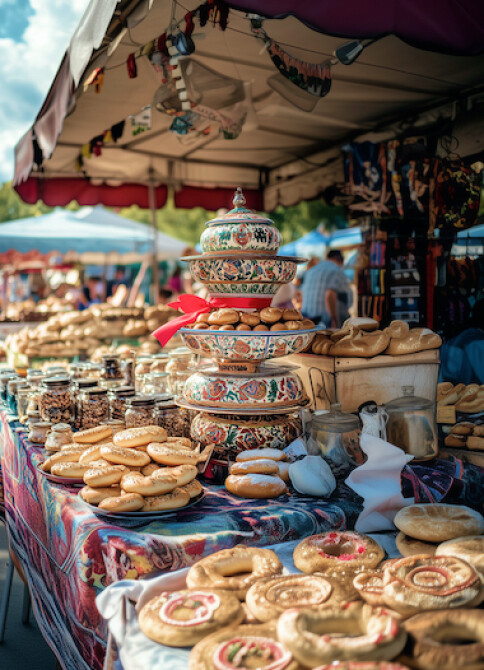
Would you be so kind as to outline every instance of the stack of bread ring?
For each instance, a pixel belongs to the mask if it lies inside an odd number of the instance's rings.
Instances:
[[[325,330],[318,333],[313,341],[311,350],[313,354],[325,355],[337,357],[359,357],[368,358],[383,354],[395,356],[415,353],[426,350],[439,348],[442,343],[440,336],[429,329],[423,328],[416,328],[410,329],[407,323],[400,321],[393,321],[386,329],[378,330],[379,323],[372,319],[359,317],[347,319],[341,329],[335,331]]]
[[[258,499],[273,498],[287,493],[287,484],[289,480],[289,464],[283,451],[273,448],[263,448],[244,451],[238,454],[235,462],[229,469],[230,474],[225,481],[225,487],[232,493],[240,497]]]
[[[269,668],[273,670],[330,670],[406,670],[410,667],[422,670],[482,669],[484,660],[484,635],[481,612],[476,609],[482,585],[478,571],[466,560],[471,554],[458,555],[443,551],[439,557],[424,555],[383,561],[385,553],[375,540],[355,532],[335,531],[305,538],[294,549],[293,560],[297,573],[284,575],[282,565],[274,551],[238,545],[203,558],[191,567],[186,576],[186,588],[171,592],[164,591],[145,604],[139,612],[139,628],[148,638],[168,647],[191,647],[188,670],[234,670],[238,668]]]
[[[374,608],[358,600],[358,596],[346,574],[328,575],[319,571],[324,564],[310,565],[302,561],[306,574],[283,574],[283,567],[274,551],[238,545],[201,559],[190,568],[186,577],[186,588],[173,592],[163,592],[144,605],[139,614],[139,626],[145,635],[156,642],[171,647],[192,646],[188,667],[192,670],[207,670],[245,668],[270,668],[274,670],[302,670],[341,660],[387,661],[396,657],[403,649],[407,636],[398,620],[382,608]],[[329,543],[334,541],[333,535],[337,535],[345,552],[347,544],[353,542],[366,547],[367,538],[353,534],[330,534]],[[385,555],[376,543],[371,543],[372,559],[368,558],[370,552],[359,560],[361,568],[364,564],[377,565]],[[305,550],[302,542],[294,552],[295,565],[299,567],[297,557]],[[307,540],[324,541],[324,536],[315,536]],[[378,663],[374,666],[365,665],[366,670],[380,667]],[[340,562],[334,555],[327,562]],[[401,670],[397,665],[391,670]]]
[[[99,426],[73,434],[75,443],[63,447],[60,451],[49,457],[41,466],[44,471],[66,478],[83,479],[85,484],[79,494],[84,501],[108,512],[152,512],[175,509],[185,506],[202,492],[202,486],[196,478],[198,471],[196,465],[207,456],[193,449],[190,439],[179,437],[169,437],[165,429],[158,426],[146,426],[119,431],[113,436],[111,426]]]
[[[229,308],[223,308],[199,315],[194,323],[187,326],[189,328],[205,330],[236,331],[268,331],[301,330],[314,328],[315,324],[312,320],[304,318],[300,311],[295,309],[285,309],[274,307],[268,307],[259,311],[245,312]]]

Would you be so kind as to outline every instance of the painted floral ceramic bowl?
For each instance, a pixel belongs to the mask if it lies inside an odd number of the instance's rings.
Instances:
[[[310,345],[318,331],[318,328],[295,331],[233,331],[199,330],[183,328],[179,332],[186,346],[195,353],[231,361],[260,361],[302,352]]]
[[[253,223],[245,220],[241,222],[221,223],[207,223],[208,228],[201,235],[200,242],[203,253],[218,254],[256,252],[261,255],[275,255],[280,247],[281,237],[279,230],[270,223],[261,222]]]
[[[203,447],[214,445],[229,452],[225,455],[234,455],[230,460],[235,460],[236,455],[242,451],[257,448],[272,448],[283,449],[302,433],[302,425],[300,419],[295,414],[283,415],[266,415],[258,417],[228,416],[217,416],[202,412],[193,419],[191,426],[191,438]]]
[[[245,207],[246,202],[241,190],[238,188],[233,201],[234,209],[206,223],[207,230],[202,233],[200,240],[203,253],[218,254],[252,252],[260,254],[275,255],[280,247],[281,236],[277,228],[273,225],[273,221],[260,215]]]
[[[281,285],[291,282],[295,275],[298,263],[304,262],[303,260],[291,257],[274,257],[260,258],[252,256],[238,257],[222,257],[215,255],[185,257],[181,260],[189,261],[190,271],[194,280],[207,285],[211,293],[240,294],[258,294],[273,295]]]
[[[298,406],[304,403],[306,399],[303,383],[292,368],[280,366],[266,366],[256,373],[246,374],[238,374],[226,372],[221,373],[216,368],[210,368],[191,375],[186,381],[183,393],[185,400],[193,405],[233,409],[251,409],[275,407],[287,407]]]

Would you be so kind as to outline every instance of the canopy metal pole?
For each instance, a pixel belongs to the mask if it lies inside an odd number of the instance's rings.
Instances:
[[[158,259],[158,246],[156,213],[155,192],[155,184],[152,170],[150,170],[149,187],[149,203],[151,214],[151,222],[153,230],[153,252],[152,263],[153,285],[153,302],[156,306],[159,301],[159,282]]]

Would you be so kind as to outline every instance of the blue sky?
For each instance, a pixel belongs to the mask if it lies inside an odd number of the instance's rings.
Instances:
[[[11,180],[13,176],[13,149],[18,140],[28,129],[35,119],[56,72],[73,33],[90,0],[0,0],[0,182]]]

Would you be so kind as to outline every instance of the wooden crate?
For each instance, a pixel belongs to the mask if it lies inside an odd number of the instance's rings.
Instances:
[[[414,354],[398,356],[381,355],[373,358],[339,358],[310,354],[296,354],[279,359],[283,362],[295,364],[300,368],[296,371],[303,381],[308,395],[313,400],[312,409],[329,409],[330,403],[337,402],[341,403],[343,411],[355,412],[362,403],[371,400],[380,405],[403,395],[402,386],[411,385],[415,387],[415,395],[435,401],[439,367],[439,350],[430,350]],[[310,374],[313,380],[314,394],[311,387]]]

